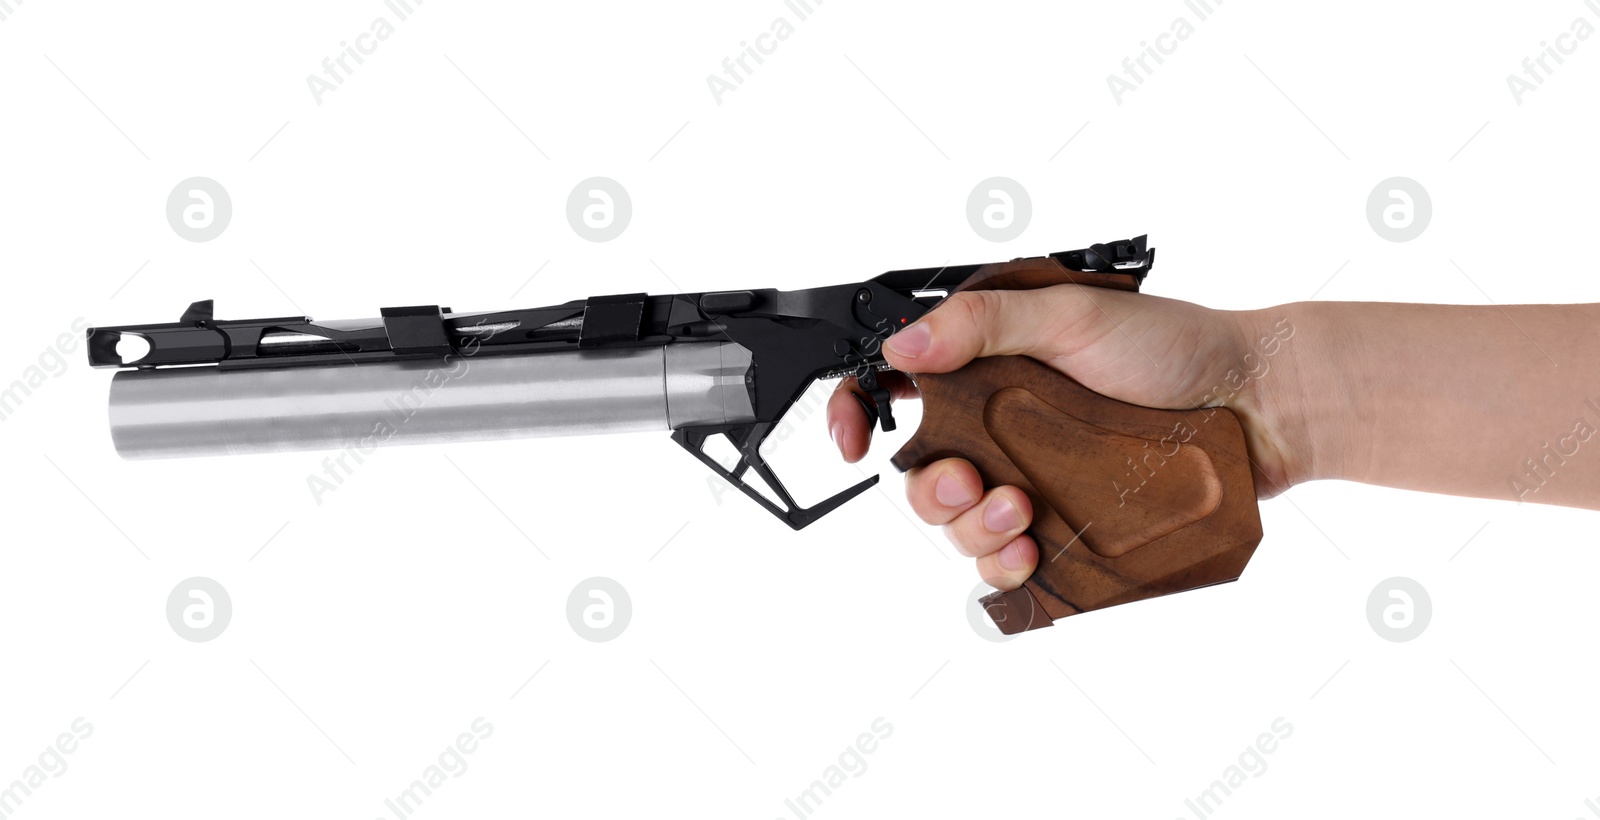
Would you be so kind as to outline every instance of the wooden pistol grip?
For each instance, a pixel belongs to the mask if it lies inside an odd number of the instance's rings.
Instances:
[[[1021,588],[984,597],[985,609],[1005,635],[1042,627],[1068,615],[1238,579],[1263,534],[1242,426],[1228,409],[1160,410],[1133,405],[1099,395],[1053,369],[1025,356],[979,358],[951,374],[912,374],[925,406],[921,428],[891,460],[902,471],[948,457],[963,457],[974,464],[987,487],[1012,484],[1027,493],[1035,509],[1029,533],[1039,545],[1039,565]],[[1022,289],[1069,281],[1100,285],[1083,278],[1106,275],[1072,271],[1065,281],[1034,269]],[[971,282],[979,287],[1016,282],[1019,277],[978,273]],[[1020,260],[998,268],[1038,261]]]

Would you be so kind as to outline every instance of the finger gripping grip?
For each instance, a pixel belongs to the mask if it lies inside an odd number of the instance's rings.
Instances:
[[[1263,535],[1241,423],[1223,407],[1178,411],[1145,408],[1104,397],[1029,357],[978,358],[954,373],[914,375],[924,403],[924,418],[917,433],[891,460],[902,471],[948,457],[962,457],[974,463],[986,486],[1013,485],[1028,493],[1036,512],[1029,533],[1039,545],[1039,565],[1022,588],[982,599],[987,611],[1006,635],[1050,625],[1055,618],[1237,579]]]

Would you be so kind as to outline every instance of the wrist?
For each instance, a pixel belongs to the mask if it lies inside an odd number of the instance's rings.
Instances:
[[[1247,339],[1246,362],[1254,376],[1240,394],[1239,407],[1253,459],[1257,462],[1258,487],[1264,497],[1311,480],[1331,478],[1360,480],[1371,452],[1363,443],[1371,425],[1367,385],[1351,383],[1350,374],[1360,372],[1359,361],[1363,355],[1360,336],[1337,317],[1338,303],[1293,303],[1235,314]]]

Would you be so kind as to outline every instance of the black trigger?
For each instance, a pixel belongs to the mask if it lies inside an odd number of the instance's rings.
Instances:
[[[888,389],[880,388],[871,392],[877,404],[880,416],[881,428],[884,432],[893,432],[896,428],[896,421],[893,415],[891,405],[891,395]]]
[[[876,404],[872,399],[860,392],[851,391],[851,395],[856,399],[867,415],[869,431],[877,426],[879,414]]]
[[[881,423],[881,429],[885,432],[893,432],[896,428],[896,422],[892,412],[890,391],[883,388],[876,388],[852,393],[867,414],[869,429]]]

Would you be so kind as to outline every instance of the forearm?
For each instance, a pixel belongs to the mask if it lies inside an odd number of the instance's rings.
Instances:
[[[1429,492],[1600,508],[1600,356],[1600,305],[1459,306],[1377,303],[1299,303],[1246,314],[1246,326],[1268,327],[1287,318],[1295,332],[1252,388],[1250,407],[1267,430],[1260,438],[1277,449],[1284,484],[1330,477]]]

